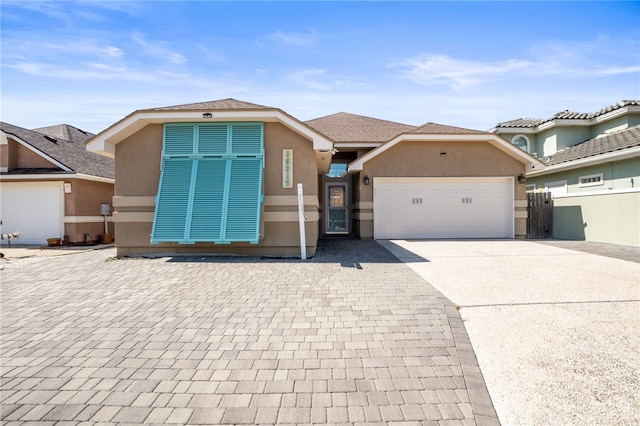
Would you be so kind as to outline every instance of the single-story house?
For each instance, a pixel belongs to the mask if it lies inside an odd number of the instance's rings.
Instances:
[[[17,244],[38,245],[47,245],[47,240],[58,238],[62,241],[66,235],[69,243],[83,243],[97,239],[99,235],[105,233],[105,215],[109,234],[113,233],[111,214],[102,215],[100,209],[101,204],[111,207],[111,202],[114,192],[115,173],[114,160],[87,151],[84,142],[94,135],[66,124],[31,130],[2,122],[0,126],[0,229],[3,234],[21,232]]]
[[[533,168],[543,168],[543,163],[493,133],[429,123],[420,127],[344,113],[303,122],[279,109],[231,99],[223,100],[134,111],[87,142],[87,149],[116,159],[116,188],[113,200],[118,255],[154,253],[231,253],[294,256],[301,252],[300,243],[297,184],[302,183],[307,254],[314,255],[318,238],[323,235],[352,235],[364,238],[524,238],[526,215],[524,173]]]
[[[546,119],[520,119],[499,123],[493,131],[541,160],[547,166],[543,169],[531,169],[526,174],[528,191],[550,192],[554,199],[552,236],[556,238],[595,241],[640,246],[640,100],[625,100],[592,113],[560,112]]]

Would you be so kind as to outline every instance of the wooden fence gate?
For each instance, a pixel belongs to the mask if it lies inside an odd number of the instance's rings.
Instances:
[[[535,239],[552,238],[553,207],[553,199],[550,192],[531,192],[527,194],[527,233],[526,238],[531,239]]]

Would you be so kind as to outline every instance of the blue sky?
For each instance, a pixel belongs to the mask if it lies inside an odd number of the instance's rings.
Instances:
[[[640,2],[228,2],[6,1],[1,2],[1,120],[27,128],[66,123],[97,133],[137,109],[213,100],[229,97],[280,108],[302,121],[342,111],[416,125],[431,122],[488,130],[498,122],[523,117],[544,118],[563,110],[593,112],[624,99],[640,99]]]

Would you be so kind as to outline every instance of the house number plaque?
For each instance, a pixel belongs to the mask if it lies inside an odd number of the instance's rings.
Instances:
[[[293,188],[293,149],[283,149],[283,188]]]

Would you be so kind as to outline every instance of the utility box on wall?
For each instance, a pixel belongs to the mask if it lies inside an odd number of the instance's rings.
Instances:
[[[100,215],[110,215],[111,211],[110,205],[108,204],[100,204]]]

